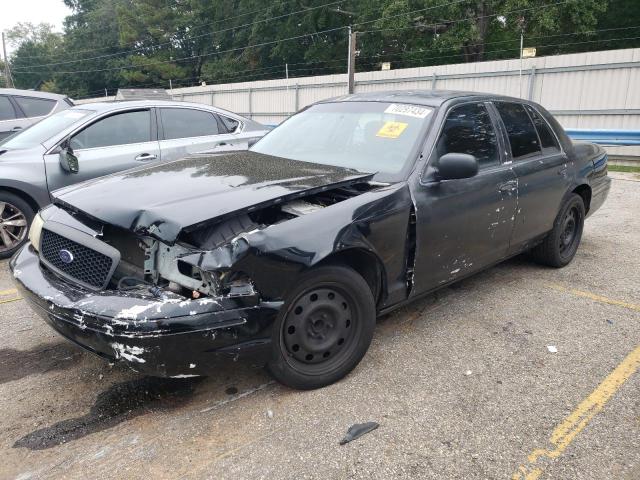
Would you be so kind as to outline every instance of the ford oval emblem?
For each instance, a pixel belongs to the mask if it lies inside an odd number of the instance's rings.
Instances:
[[[59,251],[59,257],[62,262],[66,264],[69,264],[73,262],[74,258],[73,254],[69,250],[63,249]]]

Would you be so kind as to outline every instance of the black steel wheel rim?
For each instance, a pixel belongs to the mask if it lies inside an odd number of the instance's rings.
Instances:
[[[339,287],[331,285],[312,288],[301,294],[292,301],[282,325],[282,346],[288,363],[294,368],[307,374],[321,374],[333,369],[350,357],[357,345],[361,324],[357,307],[349,294]]]
[[[0,252],[5,252],[13,249],[20,245],[24,240],[27,234],[27,229],[28,223],[25,215],[18,207],[6,202],[0,202]]]
[[[574,206],[568,210],[563,219],[560,237],[559,241],[560,241],[559,247],[561,255],[565,255],[571,252],[579,236],[579,229],[580,213],[577,206]]]

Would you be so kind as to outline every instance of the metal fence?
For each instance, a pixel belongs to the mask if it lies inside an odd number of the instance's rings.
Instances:
[[[541,57],[521,60],[506,60],[355,73],[355,92],[395,89],[440,89],[478,91],[503,94],[537,101],[551,111],[565,128],[592,129],[640,130],[640,48]],[[213,105],[236,112],[267,124],[276,124],[304,106],[323,99],[347,94],[347,74],[212,85],[175,89],[171,93],[174,99]],[[640,156],[640,146],[608,147],[611,154]]]

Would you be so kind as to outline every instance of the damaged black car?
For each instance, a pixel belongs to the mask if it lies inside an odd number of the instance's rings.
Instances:
[[[13,257],[11,265],[16,282],[33,307],[59,334],[105,359],[123,361],[136,371],[159,376],[179,377],[216,374],[220,359],[250,358],[261,362],[278,381],[296,388],[317,388],[339,380],[359,363],[370,345],[377,317],[419,297],[527,250],[543,264],[561,268],[572,260],[580,242],[585,218],[603,203],[609,189],[606,153],[596,145],[572,143],[556,120],[538,104],[513,98],[464,92],[402,91],[351,95],[314,104],[283,123],[246,152],[196,156],[116,174],[57,191],[52,205],[39,212],[30,231],[30,242]]]

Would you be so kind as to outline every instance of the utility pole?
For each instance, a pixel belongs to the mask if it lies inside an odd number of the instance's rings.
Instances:
[[[286,78],[288,81],[289,77],[289,74],[288,63],[285,64],[285,70]]]
[[[4,67],[5,80],[7,88],[14,88],[13,81],[11,75],[10,69],[9,62],[6,51],[5,35],[2,31],[2,45],[3,49]]]
[[[349,95],[354,93],[355,80],[355,73],[356,51],[356,32],[353,32],[351,26],[348,26],[348,33],[349,36],[348,41],[348,91]]]
[[[522,98],[522,80],[523,58],[523,32],[521,29],[520,42],[520,57],[519,78],[519,98]]]

